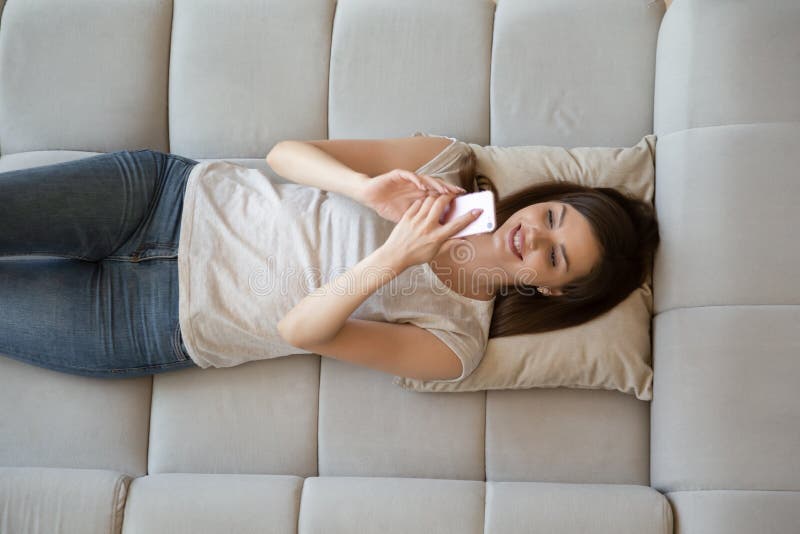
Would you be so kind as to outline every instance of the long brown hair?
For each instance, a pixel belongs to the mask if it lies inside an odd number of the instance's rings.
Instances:
[[[652,268],[653,256],[660,240],[655,211],[650,203],[636,199],[613,188],[605,187],[595,188],[567,182],[550,182],[529,187],[496,201],[495,207],[497,229],[517,211],[533,204],[548,201],[557,201],[569,204],[588,220],[601,249],[601,259],[588,274],[561,287],[562,295],[543,296],[531,286],[513,286],[497,293],[489,335],[490,338],[514,335],[545,332],[582,324],[613,308],[644,283]],[[460,177],[465,188],[497,190],[487,177],[474,174],[475,164],[474,157],[469,159]],[[472,173],[473,179],[466,179]]]

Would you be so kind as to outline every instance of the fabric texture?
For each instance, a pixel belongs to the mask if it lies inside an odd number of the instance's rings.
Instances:
[[[194,166],[186,187],[178,254],[179,280],[179,321],[187,353],[201,368],[234,366],[245,362],[309,352],[286,343],[278,334],[276,325],[305,295],[346,271],[385,242],[395,224],[378,216],[374,211],[345,196],[296,183],[273,184],[263,172],[226,161],[207,161]],[[412,324],[427,329],[449,346],[462,361],[462,375],[454,380],[462,380],[476,368],[485,351],[494,301],[471,299],[452,291],[425,262],[407,269],[367,298],[350,317],[366,320]],[[449,137],[452,143],[416,171],[452,181],[470,152],[468,145]]]
[[[488,341],[486,353],[475,371],[464,380],[426,381],[408,378],[395,378],[393,382],[403,388],[421,391],[455,392],[494,389],[517,389],[539,387],[559,387],[615,390],[634,395],[641,400],[652,400],[652,380],[650,327],[653,307],[652,276],[649,272],[645,283],[610,311],[584,324],[550,332],[493,338]],[[651,134],[632,147],[586,147],[518,146],[512,147],[469,145],[475,152],[478,187],[488,178],[499,199],[531,185],[553,181],[566,181],[594,187],[612,187],[638,199],[652,203],[654,192],[656,136]]]

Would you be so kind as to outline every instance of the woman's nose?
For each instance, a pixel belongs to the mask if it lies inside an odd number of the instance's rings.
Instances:
[[[531,250],[535,250],[544,245],[547,238],[546,233],[547,232],[534,224],[529,227],[528,232],[525,236],[525,243],[524,247]]]

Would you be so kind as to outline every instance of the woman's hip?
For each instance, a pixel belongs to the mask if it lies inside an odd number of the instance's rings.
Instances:
[[[130,153],[137,158],[147,160],[158,167],[156,187],[151,203],[139,226],[121,246],[105,259],[131,261],[136,262],[151,259],[177,258],[183,206],[183,200],[189,176],[193,168],[198,162],[178,155],[149,150],[141,150]]]

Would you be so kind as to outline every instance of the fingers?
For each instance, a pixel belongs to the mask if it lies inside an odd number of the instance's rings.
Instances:
[[[413,201],[411,205],[407,208],[402,217],[410,219],[413,218],[420,212],[425,212],[421,208],[430,197],[420,198]]]
[[[454,234],[467,226],[479,217],[483,210],[479,210],[475,213],[471,211],[455,219],[444,225],[439,225],[439,221],[446,206],[457,196],[452,193],[448,193],[443,195],[435,196],[428,195],[422,199],[416,199],[409,208],[406,213],[412,218],[416,220],[424,220],[427,224],[431,224],[435,221],[437,225],[441,227],[441,231],[447,236]]]
[[[466,213],[442,226],[442,231],[446,238],[452,236],[465,228],[477,219],[478,219],[483,211],[481,208],[476,210],[472,210]]]
[[[450,193],[454,195],[461,194],[467,192],[464,189],[449,183],[443,180],[432,177],[428,175],[421,175],[429,182],[427,183],[433,184],[434,190],[441,194],[445,194]]]
[[[410,172],[401,170],[402,176],[407,179],[416,184],[420,190],[425,191],[426,189],[425,185],[422,182],[415,174]]]
[[[426,215],[427,222],[431,223],[435,220],[437,224],[442,215],[443,211],[456,195],[448,192],[448,193],[438,196],[429,196],[428,199],[434,199],[430,208]]]
[[[448,183],[443,180],[435,178],[429,175],[423,174],[418,175],[412,172],[404,171],[404,175],[408,175],[409,179],[423,188],[424,190],[442,194],[452,193],[457,195],[466,192],[464,189]]]
[[[451,191],[445,185],[449,185],[428,175],[421,175],[427,186],[430,191],[441,194],[445,194]]]
[[[427,195],[423,200],[419,212],[420,216],[424,218],[426,216],[430,213],[437,200],[442,197]]]

